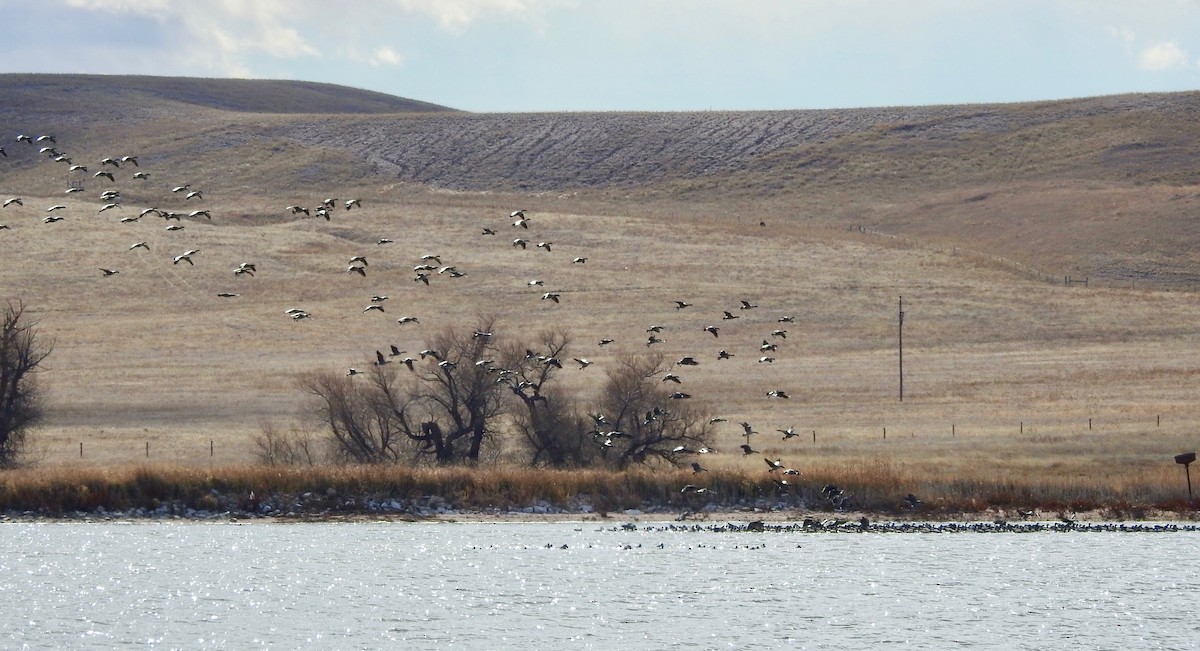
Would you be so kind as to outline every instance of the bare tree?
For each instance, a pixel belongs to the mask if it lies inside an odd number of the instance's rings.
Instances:
[[[663,462],[676,466],[682,465],[683,459],[706,445],[710,435],[708,418],[682,399],[672,399],[671,394],[661,387],[660,376],[671,368],[660,353],[620,357],[610,371],[596,411],[592,416],[595,426],[593,436],[610,467],[625,468],[632,464]]]
[[[26,316],[24,303],[8,301],[0,319],[0,465],[11,465],[24,449],[28,431],[43,417],[43,396],[36,381],[36,375],[45,359],[51,354],[53,343],[43,343],[38,334],[37,323],[32,321]]]
[[[400,459],[403,451],[399,444],[403,441],[399,416],[402,407],[391,400],[400,393],[394,390],[395,374],[391,369],[373,367],[366,381],[359,382],[358,378],[325,371],[312,372],[301,375],[298,380],[299,386],[314,398],[314,412],[318,420],[326,426],[331,436],[332,450],[335,456],[347,461],[362,463],[394,462]]]
[[[368,372],[346,375],[323,371],[300,376],[300,386],[314,397],[316,417],[329,429],[335,455],[352,462],[395,462],[412,455],[416,460],[429,459],[437,463],[478,462],[507,408],[494,374],[492,319],[484,319],[476,329],[446,331],[435,337],[411,372],[398,370],[401,364],[373,363]]]
[[[496,434],[498,417],[505,413],[506,407],[496,377],[494,317],[481,318],[477,327],[470,330],[448,329],[433,339],[427,353],[430,358],[425,368],[417,372],[420,388],[411,395],[424,418],[416,428],[410,419],[411,407],[400,407],[395,409],[407,437],[419,443],[419,449],[423,454],[433,456],[438,463],[466,462],[477,463],[484,445]]]
[[[286,432],[279,431],[270,423],[261,424],[260,433],[253,436],[252,441],[256,448],[254,453],[260,464],[267,465],[316,465],[318,457],[314,436],[311,432],[295,427]]]
[[[523,444],[530,454],[530,463],[535,466],[569,467],[588,466],[595,464],[599,457],[599,451],[593,443],[587,421],[575,406],[576,402],[551,385],[562,367],[570,342],[569,334],[562,330],[551,330],[542,333],[533,348],[514,342],[504,347],[499,381],[509,388],[523,408],[513,414],[513,425]]]

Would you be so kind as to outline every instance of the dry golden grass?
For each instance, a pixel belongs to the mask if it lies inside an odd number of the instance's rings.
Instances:
[[[526,336],[551,327],[572,332],[571,355],[594,360],[588,370],[564,369],[561,381],[586,401],[600,385],[606,364],[621,353],[645,351],[645,328],[661,324],[667,358],[695,355],[703,363],[680,373],[694,402],[728,421],[719,431],[713,472],[766,474],[761,457],[781,458],[816,482],[844,483],[858,471],[888,477],[900,492],[954,493],[949,486],[985,484],[995,496],[1080,492],[1132,503],[1147,495],[1158,504],[1183,484],[1171,455],[1197,447],[1198,316],[1194,290],[1196,189],[1174,163],[1125,183],[1112,170],[1137,167],[1125,157],[1130,142],[1176,131],[1190,144],[1196,129],[1171,118],[1138,122],[1105,114],[1094,125],[1065,105],[988,109],[1018,127],[925,141],[904,127],[878,125],[755,158],[729,174],[531,194],[446,191],[398,181],[372,148],[407,124],[428,135],[454,131],[455,117],[386,117],[243,115],[196,109],[176,115],[160,107],[100,130],[73,123],[61,130],[60,145],[91,165],[102,156],[137,152],[153,181],[140,186],[122,177],[123,208],[98,214],[98,192],[110,184],[87,178],[87,192],[63,197],[67,176],[55,163],[13,157],[0,176],[5,194],[26,199],[0,213],[0,297],[22,299],[56,346],[43,377],[52,411],[31,452],[41,468],[114,468],[167,462],[207,472],[253,460],[252,436],[267,422],[286,427],[303,400],[293,381],[301,371],[362,365],[393,343],[414,354],[434,332],[496,314],[501,335]],[[159,217],[121,225],[118,220],[151,206],[180,210],[210,208],[213,220],[186,220],[183,232],[168,233]],[[313,205],[328,196],[363,198],[363,210],[335,209],[332,221],[291,218],[284,205]],[[429,288],[413,281],[412,267],[428,252],[469,275],[458,280],[435,275]],[[897,301],[904,297],[905,400],[898,401]],[[189,205],[167,188],[187,181],[206,191],[203,205]],[[756,456],[742,457],[740,420],[754,424]],[[515,130],[547,124],[544,117],[495,117]],[[514,229],[506,215],[514,208],[530,208],[531,230]],[[780,344],[773,365],[756,362],[763,339]],[[67,203],[64,223],[42,224],[46,206]],[[352,255],[369,257],[366,279],[344,271]],[[388,294],[387,314],[361,312],[373,294]],[[194,247],[196,266],[171,265],[171,257]],[[1067,274],[1092,277],[1088,287],[1051,282]],[[283,313],[292,306],[309,310],[313,319],[295,323]],[[258,265],[254,278],[232,276],[243,261]],[[825,170],[795,165],[808,157],[831,161]],[[460,123],[481,134],[492,117]],[[561,291],[561,305],[538,299],[547,290]],[[789,427],[803,434],[785,443],[776,430]],[[767,400],[771,389],[788,390],[791,400]],[[397,325],[397,316],[418,315],[420,325]],[[527,251],[511,246],[515,236],[531,240]],[[563,116],[575,131],[586,116]],[[721,326],[719,339],[702,330],[709,324]],[[144,239],[151,251],[126,249]],[[718,363],[720,348],[737,356]],[[738,311],[743,298],[760,307]],[[99,267],[121,270],[105,279]]]

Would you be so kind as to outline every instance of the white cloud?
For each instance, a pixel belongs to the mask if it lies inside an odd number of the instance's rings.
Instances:
[[[1121,41],[1127,54],[1132,52],[1135,41],[1135,34],[1133,30],[1127,26],[1122,25],[1120,26],[1108,26],[1105,28],[1109,35],[1114,37]]]
[[[544,0],[397,0],[397,4],[407,13],[422,14],[432,17],[444,28],[454,31],[461,31],[471,23],[489,15],[502,14],[515,15],[533,13],[551,3]]]
[[[389,47],[385,46],[377,49],[373,54],[371,61],[373,65],[385,65],[398,66],[403,64],[403,57],[396,51]]]
[[[1139,55],[1138,64],[1141,69],[1152,71],[1161,71],[1173,69],[1184,68],[1188,67],[1188,54],[1173,41],[1167,41],[1154,44],[1143,49]]]

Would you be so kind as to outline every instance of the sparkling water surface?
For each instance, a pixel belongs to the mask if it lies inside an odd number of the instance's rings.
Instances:
[[[643,523],[633,532],[608,523],[112,523],[51,523],[0,524],[0,648],[327,649],[687,649],[852,648],[887,645],[910,648],[1200,649],[1200,533],[1092,533],[1076,532],[932,534],[668,531]]]

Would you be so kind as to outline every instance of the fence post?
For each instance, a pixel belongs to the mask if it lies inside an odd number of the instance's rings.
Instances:
[[[215,450],[214,444],[213,440],[210,439],[210,457],[214,456]]]
[[[149,457],[150,449],[150,442],[146,440],[145,447],[145,454],[147,458]]]
[[[79,446],[80,454],[80,458],[83,458],[84,454],[84,445],[82,441],[80,441]]]

